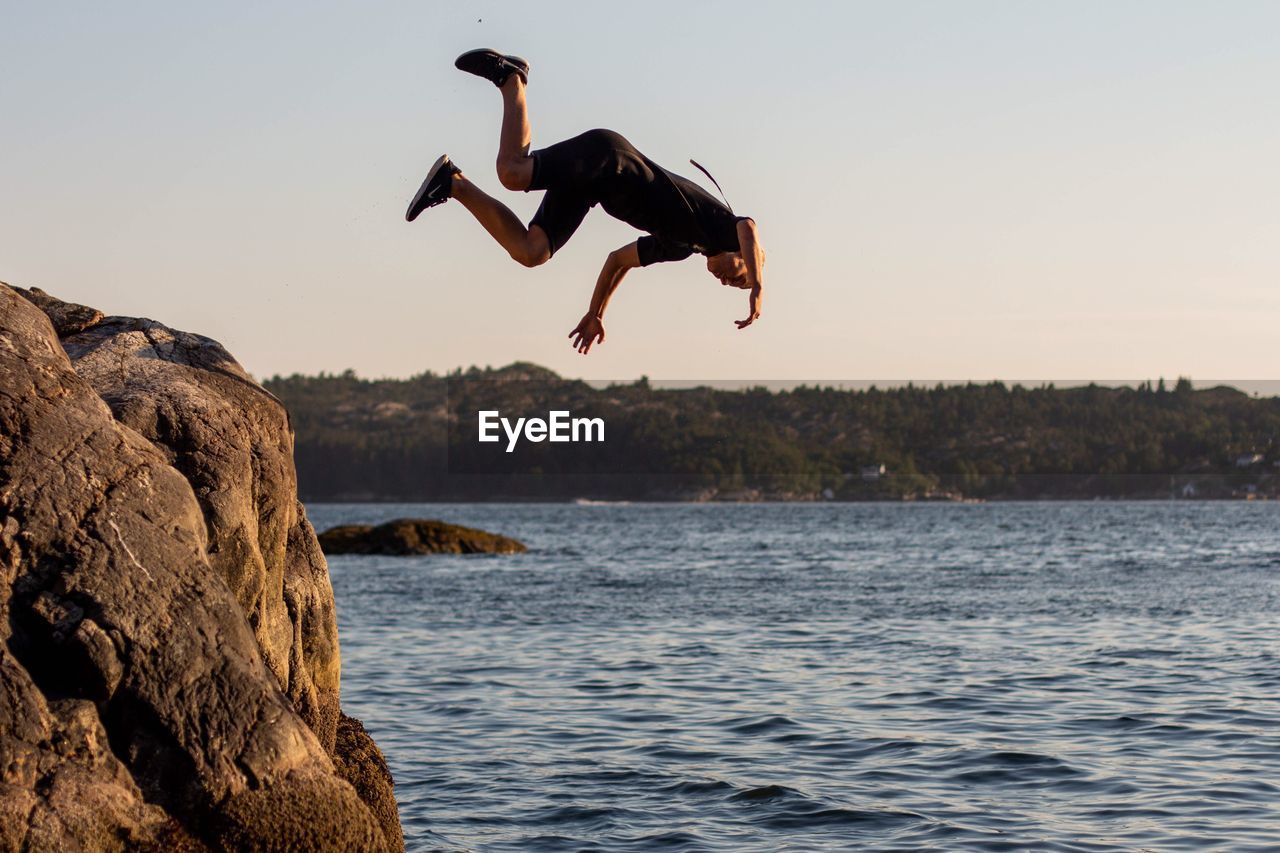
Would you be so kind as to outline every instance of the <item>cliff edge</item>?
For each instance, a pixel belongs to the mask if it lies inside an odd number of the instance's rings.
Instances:
[[[326,563],[297,495],[289,415],[216,341],[144,319],[102,316],[101,311],[0,284],[0,849],[404,850],[390,776],[382,755],[358,721],[343,715],[339,703],[340,662],[334,603]]]

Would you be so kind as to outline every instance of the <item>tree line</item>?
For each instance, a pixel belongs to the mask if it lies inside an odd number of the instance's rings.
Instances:
[[[363,379],[352,373],[273,377],[263,384],[286,404],[294,427],[300,491],[308,500],[636,499],[830,499],[841,500],[950,498],[1221,497],[1274,493],[1280,457],[1280,398],[1251,396],[1229,387],[1195,389],[1189,380],[1145,382],[1135,387],[976,384],[847,389],[808,384],[784,390],[651,387],[647,380],[601,387],[563,378],[536,365],[517,363],[500,369],[480,368],[394,380]],[[516,452],[476,441],[476,412],[497,410],[508,416],[545,416],[551,409],[604,418],[607,434],[604,443],[574,445],[522,442]]]

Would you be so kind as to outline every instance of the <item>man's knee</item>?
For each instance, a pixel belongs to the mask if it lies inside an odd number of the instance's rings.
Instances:
[[[500,183],[507,189],[513,191],[522,191],[528,189],[531,182],[533,169],[531,157],[526,156],[518,158],[499,158],[497,162],[497,173]]]
[[[549,242],[542,228],[536,225],[530,228],[524,241],[515,249],[510,252],[511,256],[522,265],[530,268],[542,265],[550,259],[552,253]]]
[[[539,266],[547,262],[551,256],[549,251],[543,251],[525,250],[512,255],[516,261],[527,268],[531,268]]]
[[[516,259],[516,263],[522,266],[541,266],[552,258],[552,250],[546,246],[530,246],[528,242],[510,254]]]

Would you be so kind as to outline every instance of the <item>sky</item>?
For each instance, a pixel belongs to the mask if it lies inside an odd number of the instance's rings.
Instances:
[[[1280,157],[1280,4],[1268,2],[937,0],[854,2],[444,3],[0,3],[0,279],[118,314],[146,316],[221,340],[255,376],[346,370],[374,378],[532,360],[567,376],[596,379],[761,380],[1280,378]],[[456,54],[483,45],[524,56],[532,63],[528,93],[535,149],[598,126],[619,130],[656,162],[706,183],[687,159],[707,165],[738,212],[755,217],[768,252],[763,318],[745,331],[732,324],[747,314],[746,295],[720,286],[695,259],[632,271],[609,306],[606,342],[581,357],[566,337],[586,309],[604,255],[638,235],[597,208],[552,262],[530,271],[512,262],[456,201],[405,224],[402,212],[432,161],[445,151],[478,183],[528,220],[540,195],[505,192],[493,172],[502,102],[491,84],[453,69]]]

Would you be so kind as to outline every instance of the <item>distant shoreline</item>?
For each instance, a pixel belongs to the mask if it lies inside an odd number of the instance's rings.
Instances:
[[[486,499],[462,498],[450,500],[446,498],[412,499],[407,498],[347,499],[330,497],[301,499],[305,505],[470,505],[553,505],[606,506],[743,504],[774,505],[818,504],[827,505],[854,505],[858,504],[897,505],[919,504],[940,505],[1080,503],[1269,503],[1280,499],[1267,495],[1214,497],[1180,497],[1102,496],[1090,497],[995,497],[946,499],[936,498],[886,498],[853,500],[847,499],[793,499],[765,498],[757,500],[733,499],[673,499],[545,498],[497,497]]]
[[[647,381],[598,389],[525,362],[501,368],[399,381],[368,381],[351,375],[275,378],[266,384],[291,412],[299,487],[304,494],[361,501],[432,500],[546,502],[585,499],[678,502],[977,500],[1212,499],[1280,498],[1280,398],[1255,398],[1229,387],[1197,388],[1189,378],[1143,383],[1134,388],[977,385],[848,390],[807,387],[786,391],[653,388]],[[599,441],[558,443],[528,436],[516,445],[481,441],[480,412],[500,412],[514,424],[561,411],[604,424]]]

